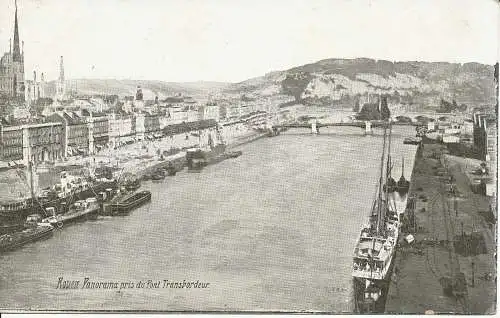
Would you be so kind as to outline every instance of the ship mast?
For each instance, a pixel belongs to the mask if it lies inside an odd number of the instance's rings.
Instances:
[[[404,156],[402,156],[402,170],[401,177],[404,177]]]
[[[383,147],[382,155],[381,157],[380,174],[378,190],[377,207],[377,224],[376,229],[377,237],[380,233],[380,227],[381,220],[380,216],[382,208],[382,198],[383,180],[384,176],[383,172],[385,159],[386,141],[387,137],[387,130],[388,129],[384,128]]]
[[[381,209],[381,212],[378,219],[379,220],[378,224],[380,228],[379,233],[385,229],[385,220],[386,210],[388,206],[389,200],[389,196],[388,181],[390,176],[391,166],[391,158],[390,154],[391,148],[392,127],[390,122],[389,121],[388,149],[387,158],[386,179],[385,184],[386,182],[386,186],[384,196],[385,194],[383,206]]]

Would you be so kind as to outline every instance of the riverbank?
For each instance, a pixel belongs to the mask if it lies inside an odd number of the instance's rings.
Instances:
[[[440,144],[424,144],[417,155],[411,181],[412,187],[409,196],[415,198],[414,209],[407,209],[404,216],[410,220],[414,217],[416,223],[411,223],[403,229],[392,281],[390,285],[385,309],[386,313],[458,313],[491,314],[496,312],[496,227],[491,223],[491,218],[487,217],[490,203],[488,197],[473,192],[466,174],[467,169],[465,160],[447,154],[446,147]],[[416,240],[409,244],[403,239],[410,233]]]
[[[141,141],[122,146],[116,149],[106,148],[94,155],[85,157],[79,156],[70,157],[62,161],[38,166],[36,172],[38,176],[35,183],[38,190],[50,187],[59,182],[59,172],[66,171],[82,175],[88,175],[88,167],[102,164],[110,166],[120,167],[120,171],[115,172],[117,176],[126,172],[139,175],[156,168],[165,166],[170,163],[181,169],[185,160],[185,150],[199,145],[199,137],[191,134],[182,134],[150,141]],[[11,169],[0,172],[0,200],[5,201],[17,201],[31,196],[28,183],[19,175],[27,172]],[[223,139],[229,150],[264,137],[264,134],[242,124],[237,124],[232,126],[228,126],[222,130]]]

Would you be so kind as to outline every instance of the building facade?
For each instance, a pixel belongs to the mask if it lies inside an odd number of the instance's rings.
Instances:
[[[13,47],[9,43],[9,52],[5,53],[0,59],[0,94],[13,98],[24,100],[25,91],[24,74],[24,47],[21,51],[19,36],[17,12],[17,5],[16,3],[14,27],[14,40]]]
[[[114,149],[128,143],[132,143],[135,141],[136,129],[136,120],[135,116],[131,115],[123,114],[111,114],[109,118],[109,137],[110,147]]]
[[[0,127],[1,131],[0,137],[1,141],[0,156],[0,160],[6,162],[21,162],[26,165],[30,161],[35,164],[45,162],[52,162],[61,159],[63,155],[64,142],[63,138],[64,134],[62,124],[57,122],[49,123],[37,123],[15,126],[4,126]]]
[[[14,161],[23,160],[23,131],[22,127],[18,126],[0,126],[0,156],[1,160],[7,162]]]
[[[93,115],[89,120],[91,124],[89,126],[89,132],[91,137],[91,140],[89,136],[89,152],[94,153],[100,150],[108,145],[109,139],[109,118],[106,116],[97,116]]]
[[[28,106],[34,104],[38,99],[46,97],[45,96],[45,86],[44,75],[42,72],[41,77],[38,81],[36,71],[34,71],[33,74],[33,80],[26,80],[25,83],[25,96],[24,98],[28,105]]]
[[[34,163],[38,163],[58,160],[63,158],[63,127],[61,123],[54,122],[50,123],[44,123],[27,125],[25,128],[28,134],[28,139],[27,156],[30,161]]]

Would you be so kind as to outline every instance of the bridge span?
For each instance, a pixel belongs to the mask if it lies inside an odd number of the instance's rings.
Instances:
[[[319,133],[319,128],[324,127],[346,126],[349,127],[357,127],[365,129],[365,133],[371,133],[373,128],[382,127],[386,127],[389,123],[385,121],[354,121],[350,122],[324,123],[319,122],[305,123],[289,123],[285,124],[273,125],[273,129],[294,128],[310,128],[312,133]],[[392,122],[391,125],[414,126],[420,126],[419,124],[413,123],[396,122]]]

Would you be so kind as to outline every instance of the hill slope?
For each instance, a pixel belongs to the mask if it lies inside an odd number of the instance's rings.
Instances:
[[[186,95],[200,97],[205,97],[211,94],[216,93],[230,84],[225,83],[213,82],[194,82],[182,83],[142,80],[126,80],[104,79],[78,79],[66,81],[67,91],[75,90],[80,94],[86,95],[99,94],[104,94],[124,96],[131,96],[136,94],[137,86],[141,86],[145,99],[153,99],[157,96],[163,98],[179,93]],[[56,82],[52,81],[47,83],[46,92],[47,96],[53,96],[55,92]]]
[[[354,104],[354,100],[369,94],[386,94],[390,96],[392,101],[419,105],[423,108],[434,109],[439,106],[440,99],[455,100],[459,104],[465,103],[472,106],[487,105],[494,105],[496,101],[495,95],[494,66],[475,63],[468,63],[464,64],[440,62],[396,62],[361,58],[357,59],[328,59],[282,71],[270,73],[263,76],[228,86],[224,92],[233,93],[238,92],[260,96],[280,94],[294,96],[296,100],[306,104],[313,104],[334,105],[338,103]]]

